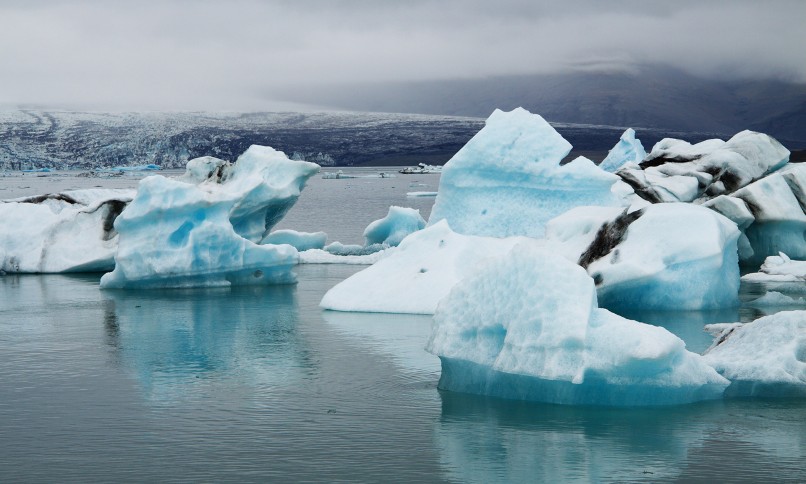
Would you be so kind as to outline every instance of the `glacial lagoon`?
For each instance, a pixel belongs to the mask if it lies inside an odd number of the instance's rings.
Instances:
[[[364,266],[300,265],[297,285],[156,291],[99,290],[99,275],[0,275],[0,474],[4,481],[281,481],[556,482],[561,481],[744,482],[806,480],[806,401],[785,399],[737,399],[659,408],[574,407],[509,401],[438,391],[439,360],[422,350],[431,328],[428,316],[328,312],[317,307],[326,290]],[[331,242],[360,243],[362,229],[394,205],[417,207],[427,219],[433,198],[406,198],[406,192],[436,190],[439,175],[399,175],[395,178],[311,179],[299,202],[277,228],[328,232]],[[712,339],[701,327],[712,322],[750,321],[777,308],[743,308],[712,312],[644,312],[624,316],[663,326],[684,339],[691,351],[702,352]],[[20,187],[32,184],[17,177],[0,178],[3,198],[64,188],[103,185],[106,180],[56,175],[36,178],[36,192]],[[761,286],[742,285],[741,299],[747,302],[763,292]],[[359,175],[393,170],[377,168],[352,170]],[[137,176],[115,179],[133,186]]]

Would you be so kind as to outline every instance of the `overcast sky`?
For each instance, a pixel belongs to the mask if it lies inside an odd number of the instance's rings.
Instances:
[[[647,1],[598,1],[406,0],[284,1],[232,0],[137,0],[0,0],[0,104],[28,103],[133,109],[272,109],[272,91],[293,84],[319,85],[331,83],[469,78],[513,74],[552,73],[576,69],[597,70],[627,70],[645,63],[666,63],[700,76],[730,78],[777,78],[806,83],[806,1],[680,1],[651,3]]]

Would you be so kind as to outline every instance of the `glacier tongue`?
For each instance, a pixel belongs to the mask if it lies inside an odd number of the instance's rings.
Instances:
[[[307,179],[320,170],[317,164],[290,160],[282,153],[271,148],[253,145],[233,165],[210,158],[191,161],[185,175],[177,179],[154,176],[142,180],[135,198],[114,223],[120,237],[114,270],[101,278],[101,287],[108,288],[139,287],[147,288],[279,283],[295,281],[290,268],[298,262],[298,251],[289,245],[257,245],[259,241],[296,201]]]

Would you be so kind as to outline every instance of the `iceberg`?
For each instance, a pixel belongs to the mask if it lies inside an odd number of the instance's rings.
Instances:
[[[372,244],[368,245],[350,244],[343,244],[340,242],[336,241],[323,248],[324,251],[334,256],[346,257],[359,256],[365,256],[377,253],[385,250],[389,248],[389,246],[384,244]]]
[[[510,112],[496,111],[488,118],[484,127],[444,165],[435,203],[429,221],[430,226],[445,219],[455,232],[466,235],[502,237],[515,236],[543,237],[545,222],[574,207],[584,205],[621,206],[623,201],[610,190],[620,178],[601,169],[588,159],[580,157],[561,167],[560,162],[571,150],[571,145],[540,116],[519,108]]]
[[[10,200],[0,201],[0,272],[19,273],[44,273],[108,271],[114,267],[114,255],[117,248],[118,236],[113,224],[115,220],[134,196],[134,190],[95,189],[85,189]]]
[[[752,273],[742,276],[742,280],[748,282],[775,283],[779,282],[788,283],[801,283],[806,282],[806,261],[791,260],[785,253],[781,252],[776,256],[771,256],[767,257],[757,273]]]
[[[620,168],[627,163],[631,163],[640,164],[647,155],[642,143],[635,136],[635,132],[632,128],[628,128],[622,135],[618,143],[611,149],[606,157],[598,167],[608,172],[615,172]]]
[[[765,134],[749,131],[742,131],[726,142],[718,139],[707,140],[693,145],[678,139],[666,138],[657,143],[639,166],[634,164],[625,166],[616,173],[626,182],[631,185],[640,196],[653,203],[662,202],[701,202],[720,195],[729,194],[783,167],[789,160],[789,151],[773,138]]]
[[[784,311],[741,325],[728,325],[718,334],[715,345],[703,355],[706,362],[731,381],[731,385],[726,391],[726,396],[758,396],[775,397],[806,396],[806,311]]]
[[[287,244],[292,246],[300,252],[315,249],[323,249],[327,240],[327,234],[324,232],[318,232],[308,233],[285,229],[286,230],[277,230],[272,232],[264,238],[260,243],[262,245],[268,244],[275,245]]]
[[[662,310],[695,310],[738,306],[739,273],[737,243],[740,233],[735,224],[718,213],[697,205],[677,203],[651,205],[633,212],[603,207],[578,207],[550,221],[547,226],[547,242],[555,251],[585,268],[595,282],[600,305],[609,309],[618,310],[633,307]]]
[[[388,246],[397,246],[408,235],[424,228],[426,223],[417,209],[394,206],[391,206],[386,217],[372,222],[366,228],[363,234],[366,241],[366,245],[380,244],[384,244]]]
[[[453,232],[446,221],[441,221],[407,237],[393,252],[373,265],[339,283],[326,293],[319,305],[325,309],[344,311],[422,314],[433,314],[439,302],[457,282],[471,272],[480,261],[495,255],[505,253],[525,237],[515,237],[503,239],[462,235]]]
[[[442,366],[439,388],[444,390],[550,403],[628,406],[677,404],[719,398],[730,382],[706,364],[702,356],[686,351],[684,342],[665,329],[626,319],[598,307],[594,281],[581,267],[549,252],[530,241],[516,245],[508,254],[486,261],[472,274],[460,281],[440,303],[434,317],[433,330],[426,349],[440,358]]]
[[[184,177],[172,179],[161,176],[152,176],[141,180],[136,197],[114,222],[120,238],[113,271],[104,275],[101,280],[102,288],[154,288],[208,286],[226,286],[237,284],[289,283],[295,280],[290,268],[298,262],[298,251],[289,245],[257,245],[295,202],[309,177],[318,172],[319,166],[312,163],[289,160],[284,154],[269,147],[253,145],[233,164],[208,157],[189,161]]]

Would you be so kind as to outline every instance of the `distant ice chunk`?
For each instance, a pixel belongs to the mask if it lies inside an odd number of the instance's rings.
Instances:
[[[731,385],[726,392],[726,396],[806,396],[806,311],[785,311],[761,318],[744,325],[726,328],[717,338],[716,344],[704,356],[706,362],[731,381]]]
[[[737,243],[740,233],[734,224],[725,217],[697,205],[673,203],[652,205],[633,212],[603,207],[581,207],[570,211],[548,222],[547,241],[560,254],[586,268],[596,283],[600,305],[614,310],[636,306],[648,309],[683,309],[692,310],[738,306],[739,273]]]
[[[311,233],[285,229],[273,231],[260,242],[263,245],[267,244],[276,245],[286,244],[292,246],[301,252],[313,249],[323,249],[326,243],[328,235],[324,232],[315,232]]]
[[[582,268],[528,241],[518,245],[506,255],[487,260],[477,271],[460,281],[439,304],[427,350],[441,358],[442,370],[439,387],[445,390],[551,403],[631,406],[676,404],[719,398],[729,383],[704,362],[702,356],[686,351],[684,342],[663,328],[628,320],[598,307],[594,282]]]
[[[0,272],[25,273],[91,272],[111,270],[114,266],[114,255],[117,247],[118,235],[113,225],[116,218],[132,199],[135,190],[87,189],[0,201]]]
[[[743,281],[752,282],[806,282],[806,261],[791,260],[785,253],[781,252],[776,256],[769,256],[762,265],[759,272],[747,274],[741,277]]]
[[[747,303],[748,306],[757,307],[782,307],[803,306],[804,302],[803,298],[795,298],[776,291],[771,291],[766,293],[762,296]]]
[[[389,249],[389,246],[384,244],[371,244],[366,246],[357,244],[343,244],[340,242],[336,241],[324,247],[323,250],[335,256],[365,256]]]
[[[406,238],[392,254],[373,265],[339,283],[324,295],[320,305],[326,309],[346,311],[427,314],[433,314],[440,299],[446,295],[455,284],[473,270],[482,260],[507,251],[524,238],[518,237],[503,239],[460,235],[452,231],[446,221],[441,221]]]
[[[519,108],[509,112],[495,111],[487,120],[485,126],[444,166],[436,199],[429,221],[430,225],[446,219],[453,230],[460,234],[499,237],[521,235],[533,237],[543,237],[545,222],[571,208],[582,205],[620,206],[624,202],[610,190],[619,177],[600,169],[590,160],[579,158],[563,166],[559,162],[571,151],[571,145],[540,116]]]
[[[397,246],[408,235],[424,228],[426,223],[417,209],[394,206],[390,206],[387,216],[369,224],[366,228],[363,234],[366,241],[366,245],[383,244],[390,246]]]
[[[388,248],[361,255],[337,255],[327,251],[318,249],[310,249],[299,253],[299,264],[336,264],[359,265],[371,265],[394,252],[397,248]]]
[[[628,128],[622,135],[618,143],[611,149],[606,157],[599,166],[602,169],[609,172],[615,172],[626,163],[641,163],[647,154],[641,142],[635,136],[635,132],[632,128]]]
[[[257,245],[259,241],[296,201],[307,179],[320,170],[316,164],[289,160],[283,153],[267,147],[253,145],[232,165],[207,159],[189,163],[190,168],[184,177],[175,180],[155,175],[142,180],[135,198],[114,223],[120,237],[114,271],[101,277],[101,286],[105,288],[150,288],[279,283],[294,282],[291,267],[298,262],[298,251],[289,245]]]

